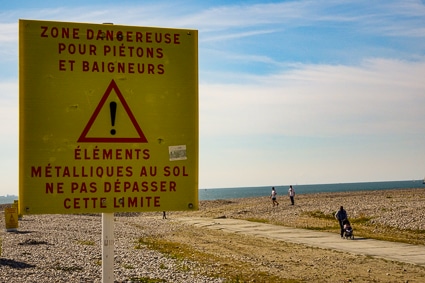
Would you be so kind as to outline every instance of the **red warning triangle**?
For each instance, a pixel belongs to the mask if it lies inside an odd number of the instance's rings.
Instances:
[[[101,142],[124,143],[146,143],[148,142],[145,136],[137,122],[129,107],[114,80],[112,80],[102,98],[83,131],[79,137],[78,142]],[[91,128],[99,113],[113,90],[114,90],[124,108],[136,131],[139,137],[86,137]]]

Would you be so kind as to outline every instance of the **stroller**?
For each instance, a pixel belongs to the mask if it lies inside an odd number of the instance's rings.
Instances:
[[[343,222],[344,234],[344,238],[347,239],[354,239],[354,237],[353,230],[349,221],[347,220],[349,219],[345,219]]]

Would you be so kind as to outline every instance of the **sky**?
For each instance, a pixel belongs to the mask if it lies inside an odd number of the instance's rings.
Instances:
[[[343,0],[285,1],[196,1],[192,0],[154,1],[79,1],[0,1],[0,194],[18,194],[19,149],[18,20],[23,19],[91,23],[111,22],[120,25],[198,29],[199,36],[199,188],[219,188],[386,181],[423,179],[425,175],[425,2],[417,0],[383,1]]]

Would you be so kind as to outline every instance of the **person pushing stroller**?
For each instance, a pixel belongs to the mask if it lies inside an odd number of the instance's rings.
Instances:
[[[340,207],[339,211],[336,212],[335,217],[338,221],[340,226],[340,233],[342,239],[344,236],[344,220],[346,220],[348,219],[347,214],[343,207],[344,206],[340,206]]]

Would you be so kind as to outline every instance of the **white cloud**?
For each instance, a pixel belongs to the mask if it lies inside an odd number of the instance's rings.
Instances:
[[[18,35],[17,23],[0,23],[0,43],[15,42],[17,41]]]
[[[17,81],[15,82],[0,82],[0,89],[2,90],[2,94],[0,97],[0,127],[2,134],[0,137],[0,141],[3,149],[5,148],[5,144],[13,145],[17,144],[18,124],[18,90]]]
[[[271,34],[277,32],[274,30],[255,30],[253,31],[249,31],[230,33],[225,33],[221,34],[219,33],[215,35],[209,36],[204,39],[201,39],[201,42],[217,41],[221,41],[231,39],[238,39],[246,37],[250,37],[267,34]]]
[[[422,108],[425,103],[425,83],[420,75],[425,73],[425,62],[418,63],[379,59],[365,61],[362,65],[357,67],[322,65],[300,65],[298,69],[267,77],[257,78],[256,83],[262,79],[262,83],[235,85],[201,85],[201,118],[207,131],[204,135],[267,135],[320,136],[393,134],[407,134],[425,130],[425,115]]]

